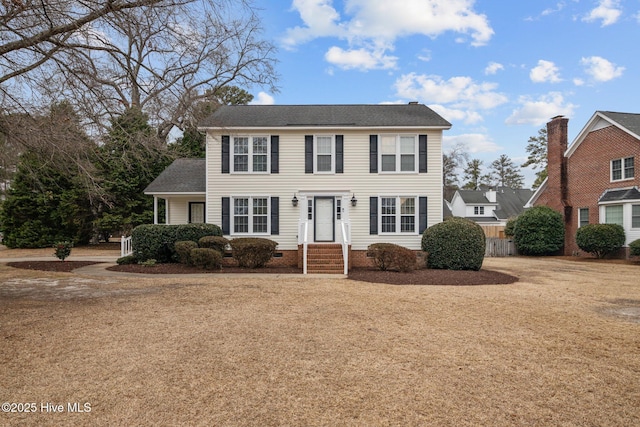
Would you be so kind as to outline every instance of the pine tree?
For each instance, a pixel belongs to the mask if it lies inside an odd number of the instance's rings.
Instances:
[[[536,178],[531,188],[538,188],[547,177],[547,128],[541,128],[538,132],[538,136],[531,136],[528,141],[528,144],[525,150],[529,153],[527,161],[521,166],[523,167],[532,166],[533,170],[539,169],[536,173]]]
[[[466,167],[464,170],[464,177],[465,183],[463,186],[464,189],[477,190],[483,185],[487,185],[490,183],[488,174],[483,174],[482,167],[483,162],[478,159],[473,159],[468,162]]]
[[[520,172],[520,168],[513,163],[509,156],[503,154],[496,160],[491,163],[491,179],[497,186],[515,189],[522,189],[524,182],[524,177]]]

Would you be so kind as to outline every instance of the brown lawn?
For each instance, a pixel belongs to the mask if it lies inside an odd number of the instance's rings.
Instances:
[[[628,426],[640,424],[640,266],[555,259],[505,258],[485,260],[485,268],[518,276],[520,282],[496,286],[398,286],[346,280],[274,276],[232,277],[221,275],[178,278],[99,278],[77,274],[24,270],[0,265],[0,401],[36,404],[36,413],[0,413],[0,425],[214,425],[218,426],[341,425],[375,426],[380,425],[473,425]],[[69,413],[67,403],[90,404],[90,412]],[[45,404],[63,405],[64,413],[47,413]]]

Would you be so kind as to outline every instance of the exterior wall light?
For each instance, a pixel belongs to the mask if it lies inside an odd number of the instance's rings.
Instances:
[[[294,195],[291,201],[293,207],[297,207],[298,205],[298,197],[297,199],[295,192]]]
[[[351,200],[351,204],[354,208],[357,204],[357,200],[355,196],[355,194],[353,194],[351,199],[350,202]]]

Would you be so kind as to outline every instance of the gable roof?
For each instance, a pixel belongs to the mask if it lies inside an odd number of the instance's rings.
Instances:
[[[566,157],[570,157],[577,149],[589,133],[595,130],[610,126],[615,126],[625,132],[640,140],[640,114],[616,112],[604,111],[596,111],[568,148],[565,154]]]
[[[485,191],[479,190],[455,190],[466,204],[497,204],[491,202],[487,199],[485,195]]]
[[[428,107],[421,104],[412,104],[342,105],[223,105],[201,123],[200,129],[214,128],[253,127],[269,128],[282,127],[413,127],[449,129],[451,124]]]
[[[496,217],[500,219],[508,219],[516,216],[522,213],[526,204],[533,194],[533,191],[529,189],[513,189],[505,187],[498,187],[497,192],[496,199],[498,203],[499,207],[495,212]]]
[[[144,189],[145,194],[200,193],[204,194],[206,190],[206,163],[204,158],[184,158],[177,159],[173,162],[152,182]]]

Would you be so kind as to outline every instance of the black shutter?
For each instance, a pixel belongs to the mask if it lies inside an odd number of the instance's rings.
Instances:
[[[378,139],[377,135],[370,135],[370,173],[378,173]]]
[[[306,135],[305,138],[305,173],[313,173],[313,135]]]
[[[344,156],[343,152],[344,146],[344,140],[343,135],[336,135],[335,139],[336,145],[335,149],[336,155],[336,160],[335,173],[344,173]]]
[[[427,173],[427,135],[419,135],[419,173]]]
[[[378,197],[370,197],[370,235],[378,235]]]
[[[274,174],[279,173],[279,136],[275,135],[276,136],[271,136],[271,173]]]
[[[427,218],[428,220],[427,211],[427,197],[419,197],[419,231],[418,229],[419,235],[423,233],[427,227]]]
[[[230,235],[230,197],[222,197],[222,229],[223,235]]]
[[[230,136],[222,136],[222,173],[230,173]]]
[[[279,235],[279,197],[271,197],[271,235]]]

